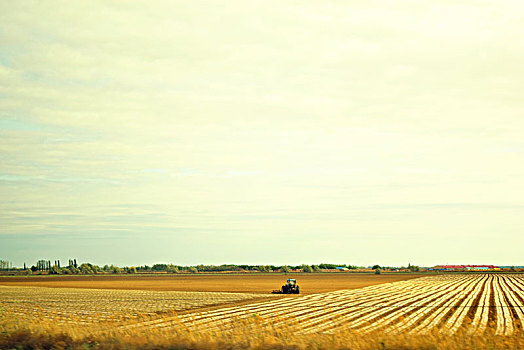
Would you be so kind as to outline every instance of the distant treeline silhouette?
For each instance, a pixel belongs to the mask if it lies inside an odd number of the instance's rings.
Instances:
[[[127,273],[131,274],[138,273],[173,273],[238,272],[259,272],[263,273],[301,271],[302,272],[319,272],[335,270],[353,270],[365,268],[349,264],[338,264],[324,263],[313,265],[301,264],[303,265],[248,265],[244,264],[240,265],[233,264],[211,265],[206,265],[202,264],[189,266],[159,263],[151,266],[147,265],[137,266],[126,266],[120,267],[112,264],[108,265],[100,266],[89,263],[81,263],[79,266],[76,259],[69,259],[67,266],[62,266],[59,259],[54,261],[41,259],[29,268],[24,264],[24,268],[17,268],[12,266],[12,264],[2,260],[0,269],[14,271],[24,271],[29,274],[106,274],[110,273],[114,274]]]

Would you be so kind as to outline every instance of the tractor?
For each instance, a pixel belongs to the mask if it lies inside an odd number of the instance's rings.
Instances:
[[[295,279],[288,279],[285,285],[282,286],[280,290],[275,290],[271,293],[278,294],[299,294],[300,289],[298,285],[297,284]]]

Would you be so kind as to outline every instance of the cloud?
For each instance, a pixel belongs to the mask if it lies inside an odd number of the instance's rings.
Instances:
[[[317,3],[237,2],[228,5],[201,1],[178,4],[115,2],[65,3],[4,3],[0,5],[0,190],[3,199],[0,236],[60,235],[111,232],[134,239],[148,234],[175,246],[197,230],[200,238],[182,246],[198,255],[196,243],[207,239],[232,257],[245,258],[249,249],[233,242],[249,242],[258,237],[267,246],[276,241],[285,245],[302,240],[304,260],[346,259],[345,251],[328,245],[316,253],[318,235],[326,235],[344,246],[358,238],[363,252],[375,251],[393,264],[400,258],[390,247],[406,248],[391,238],[388,247],[376,248],[379,237],[396,237],[399,241],[432,236],[425,241],[445,250],[450,235],[468,241],[477,233],[482,238],[495,231],[509,240],[520,226],[524,146],[520,73],[524,48],[518,38],[523,31],[519,14],[523,5],[518,1],[427,4],[408,0],[388,3],[369,1]],[[351,251],[363,263],[372,263],[367,254]],[[422,257],[436,264],[439,257],[428,253]],[[279,254],[264,253],[260,259],[278,259]]]

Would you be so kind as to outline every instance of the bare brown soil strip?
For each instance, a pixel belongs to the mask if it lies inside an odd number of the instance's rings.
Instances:
[[[488,323],[489,326],[494,329],[496,328],[497,320],[496,310],[495,303],[495,291],[494,287],[495,283],[495,279],[494,278],[491,282],[491,290],[493,291],[490,296],[489,304]]]
[[[450,308],[448,312],[445,315],[439,322],[437,326],[437,328],[441,328],[447,323],[448,319],[452,317],[455,313],[459,312],[463,302],[468,298],[468,295],[464,295],[459,301],[455,303],[455,306]],[[474,285],[472,287],[470,291],[470,293],[472,293],[480,282],[481,281],[476,281]]]
[[[515,328],[519,330],[523,329],[522,328],[522,323],[515,309],[515,307],[520,307],[517,305],[513,305],[508,296],[506,292],[501,288],[502,296],[503,294],[503,299],[508,308],[513,319]],[[500,281],[500,284],[504,284],[510,289],[512,288],[508,281],[502,278]],[[516,296],[515,292],[513,295]],[[518,302],[518,299],[515,300]]]
[[[142,290],[171,291],[233,292],[258,293],[262,294],[269,293],[274,289],[279,289],[285,282],[287,278],[296,278],[301,290],[301,294],[323,293],[338,290],[359,288],[384,283],[401,281],[426,276],[422,274],[384,274],[380,275],[368,274],[335,273],[331,274],[291,274],[265,275],[261,274],[229,275],[158,275],[154,276],[130,275],[120,276],[116,275],[76,276],[40,276],[18,277],[0,277],[0,285],[19,286],[107,289]]]
[[[480,306],[480,301],[482,298],[484,291],[487,287],[488,282],[487,280],[482,283],[482,287],[478,294],[472,302],[470,307],[465,317],[461,326],[462,329],[465,329],[470,328],[473,322],[476,313],[478,308],[480,307],[484,307],[485,306]]]

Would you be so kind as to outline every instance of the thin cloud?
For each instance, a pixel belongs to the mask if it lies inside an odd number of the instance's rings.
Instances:
[[[3,2],[0,6],[0,193],[0,235],[2,256],[18,263],[28,256],[36,260],[41,252],[24,250],[32,236],[50,240],[48,254],[53,254],[52,243],[78,234],[90,250],[87,259],[96,262],[109,252],[98,249],[95,243],[108,231],[111,242],[127,241],[117,260],[130,264],[141,263],[125,253],[142,249],[148,261],[157,259],[155,253],[175,263],[220,263],[234,260],[282,264],[280,246],[300,245],[289,259],[299,262],[332,260],[371,264],[370,251],[393,264],[405,264],[398,252],[415,251],[409,261],[424,264],[439,263],[442,250],[450,261],[485,257],[487,236],[496,232],[502,241],[514,242],[494,263],[505,263],[519,256],[523,193],[523,118],[521,64],[524,58],[524,46],[516,38],[524,36],[521,15],[524,6],[520,1],[442,3],[430,4],[413,0],[386,3],[367,1],[292,4],[236,2],[232,4],[190,2],[173,4],[153,3],[92,2],[88,4]],[[471,255],[449,247],[449,237],[471,248]],[[65,254],[65,244],[55,254]]]

